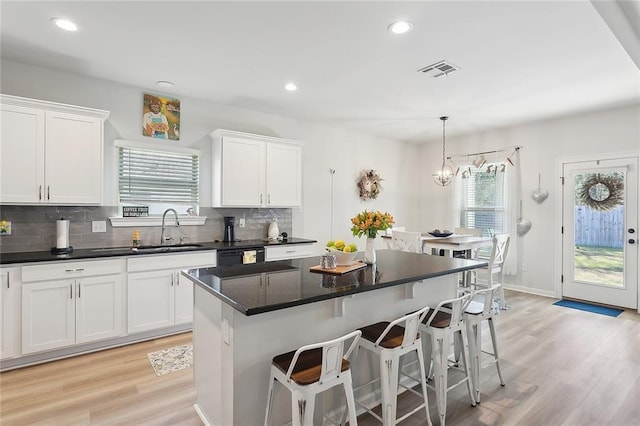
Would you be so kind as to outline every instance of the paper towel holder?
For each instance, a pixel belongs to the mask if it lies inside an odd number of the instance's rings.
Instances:
[[[59,221],[58,220],[56,224],[57,238],[57,242],[56,246],[51,248],[51,254],[58,255],[64,255],[69,254],[73,252],[73,247],[68,244],[69,240],[68,236],[69,228],[69,222],[67,219],[66,222],[62,216]]]

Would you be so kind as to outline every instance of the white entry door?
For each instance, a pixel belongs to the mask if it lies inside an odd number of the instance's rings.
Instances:
[[[638,303],[638,157],[568,163],[563,163],[563,257],[562,296],[615,306],[637,309]]]

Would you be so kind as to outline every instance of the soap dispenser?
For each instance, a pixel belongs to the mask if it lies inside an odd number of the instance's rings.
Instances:
[[[268,236],[269,240],[277,240],[278,237],[280,233],[279,228],[276,217],[275,219],[274,217],[268,228]]]

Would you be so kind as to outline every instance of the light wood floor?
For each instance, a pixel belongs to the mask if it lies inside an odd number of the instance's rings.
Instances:
[[[496,322],[506,387],[499,386],[494,367],[490,366],[483,370],[482,401],[476,408],[471,407],[464,389],[460,387],[449,394],[447,425],[640,425],[640,315],[628,311],[615,318],[554,306],[551,299],[507,291],[507,299],[512,308],[500,314]],[[191,333],[179,335],[7,372],[0,374],[0,422],[3,426],[36,424],[49,425],[202,425],[191,407],[195,400],[191,369],[156,377],[145,354],[161,349],[187,343],[191,340]],[[423,413],[407,420],[402,425],[425,425],[425,418]],[[361,415],[358,423],[364,426],[379,425],[370,416]],[[437,419],[434,395],[430,391],[431,419]],[[409,402],[410,398],[401,397],[404,402]]]

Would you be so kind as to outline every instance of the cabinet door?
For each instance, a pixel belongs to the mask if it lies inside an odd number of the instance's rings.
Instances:
[[[265,196],[264,142],[234,137],[224,136],[222,144],[222,205],[227,206],[259,206],[266,203]]]
[[[175,324],[189,323],[193,321],[193,308],[194,304],[193,291],[193,282],[182,275],[180,271],[175,271],[176,279],[175,281],[177,284],[175,288]]]
[[[74,280],[63,280],[33,284],[23,284],[22,289],[22,353],[24,354],[71,345],[75,344],[75,321]]]
[[[301,155],[302,150],[300,146],[274,143],[268,143],[266,150],[266,180],[267,194],[266,205],[272,207],[292,207],[302,205],[301,194],[301,186],[302,182],[301,173],[301,164],[302,160]]]
[[[173,269],[148,272],[130,273],[128,277],[128,332],[133,333],[170,326],[174,325],[174,285],[175,275]]]
[[[44,142],[45,116],[42,110],[25,107],[6,105],[2,105],[1,119],[0,150],[0,203],[36,203],[41,201],[44,181]]]
[[[46,137],[45,150],[46,166],[45,170],[46,196],[46,202],[64,204],[102,204],[102,168],[103,154],[102,131],[102,119],[58,112],[46,112]]]
[[[76,343],[80,343],[120,336],[123,332],[123,314],[122,293],[123,281],[120,275],[101,276],[78,279],[76,283]]]
[[[14,356],[14,335],[13,306],[14,301],[13,298],[14,286],[12,280],[14,271],[9,269],[4,269],[0,271],[0,319],[2,323],[0,326],[0,359],[8,358]]]

